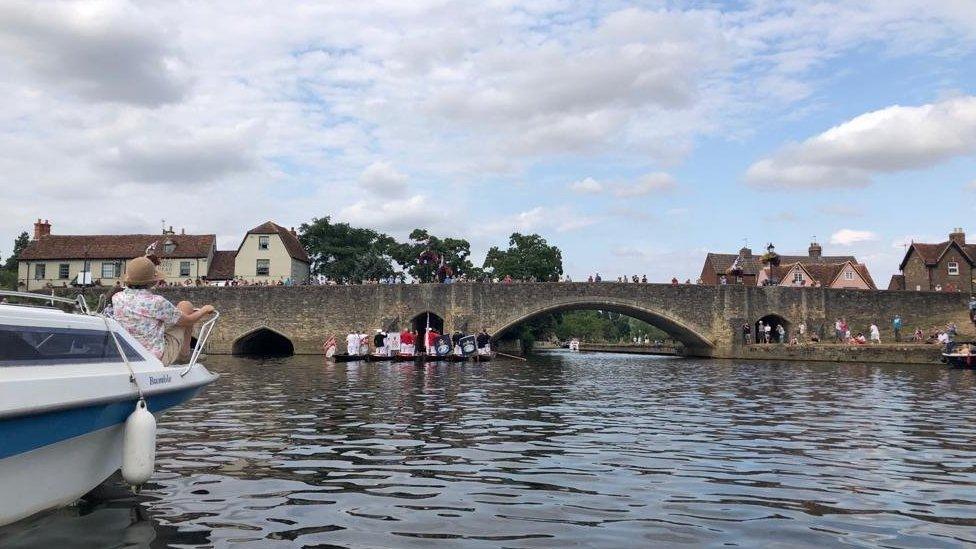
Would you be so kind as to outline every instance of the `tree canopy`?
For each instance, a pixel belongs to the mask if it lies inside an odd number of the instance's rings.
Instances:
[[[558,247],[549,245],[545,239],[537,234],[523,235],[519,233],[514,233],[510,236],[508,249],[503,251],[497,247],[493,247],[489,250],[484,263],[484,269],[493,276],[499,278],[510,276],[515,279],[528,279],[538,281],[557,281],[563,272],[561,252]]]
[[[447,237],[443,238],[431,235],[426,229],[417,228],[408,235],[409,242],[395,244],[391,250],[391,255],[411,277],[422,282],[431,282],[435,280],[438,264],[430,263],[420,263],[419,258],[426,250],[431,250],[443,259],[446,265],[450,267],[455,276],[465,275],[470,278],[477,278],[480,274],[480,270],[474,267],[470,259],[470,243],[464,239]]]
[[[7,259],[3,267],[8,270],[12,270],[16,271],[17,267],[18,257],[25,247],[26,248],[30,241],[30,238],[27,232],[23,232],[14,240],[12,254]]]
[[[334,223],[326,216],[301,225],[299,229],[299,239],[311,258],[311,274],[324,276],[339,283],[360,283],[365,280],[376,279],[393,276],[396,272],[389,252],[396,244],[395,239],[371,229],[351,227],[348,223]]]

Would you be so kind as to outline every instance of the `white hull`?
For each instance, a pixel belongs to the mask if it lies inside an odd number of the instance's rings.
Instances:
[[[3,489],[0,499],[0,525],[11,523],[45,510],[71,504],[110,477],[121,465],[123,428],[120,424],[0,460],[0,485]]]

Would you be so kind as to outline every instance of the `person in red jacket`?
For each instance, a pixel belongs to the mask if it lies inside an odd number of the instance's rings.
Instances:
[[[427,333],[426,338],[426,350],[427,354],[432,354],[437,339],[440,335],[436,329],[430,328]]]
[[[409,329],[403,329],[400,334],[400,354],[410,356],[414,354],[415,348],[415,340],[414,335]]]

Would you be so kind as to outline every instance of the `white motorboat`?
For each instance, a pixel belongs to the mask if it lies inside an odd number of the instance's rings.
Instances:
[[[197,344],[188,364],[166,367],[114,320],[90,312],[81,296],[77,300],[14,292],[0,292],[0,297],[48,302],[50,307],[0,304],[0,499],[0,526],[48,509],[70,504],[94,488],[122,467],[124,444],[128,453],[132,437],[126,430],[126,421],[143,401],[154,416],[186,401],[218,378],[197,361],[219,315],[215,315],[201,326]],[[149,440],[149,472],[154,454],[154,421]],[[54,307],[55,303],[76,305],[72,313]]]

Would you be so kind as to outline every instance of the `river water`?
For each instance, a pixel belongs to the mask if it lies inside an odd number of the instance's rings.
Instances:
[[[132,497],[111,483],[93,500],[0,530],[0,547],[639,547],[667,546],[820,547],[828,546],[955,547],[976,543],[976,375],[937,367],[734,362],[599,354],[549,353],[521,362],[500,360],[482,365],[330,364],[315,356],[264,360],[211,356],[207,365],[223,377],[198,398],[162,418],[156,476],[140,495]]]

